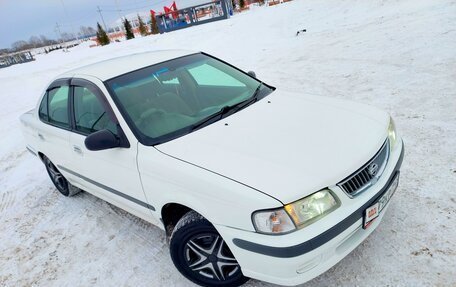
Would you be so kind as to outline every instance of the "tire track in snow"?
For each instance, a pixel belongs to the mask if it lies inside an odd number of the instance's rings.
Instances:
[[[0,174],[3,174],[9,170],[15,167],[19,161],[27,152],[27,150],[21,150],[19,151],[13,152],[4,157],[0,159]]]
[[[10,191],[7,191],[0,195],[0,214],[2,213],[14,205],[15,201],[15,194]]]

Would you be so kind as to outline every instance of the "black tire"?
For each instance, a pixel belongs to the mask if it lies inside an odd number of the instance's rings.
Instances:
[[[240,267],[233,255],[226,244],[211,223],[195,211],[190,211],[181,218],[176,225],[171,235],[170,242],[170,252],[172,260],[177,269],[188,279],[197,284],[204,286],[239,286],[250,280],[243,275]]]
[[[62,175],[55,165],[50,161],[50,159],[45,156],[43,156],[43,162],[46,168],[48,174],[50,178],[54,185],[61,194],[68,197],[72,196],[80,192],[81,191],[79,188],[75,187],[68,182],[66,178]]]

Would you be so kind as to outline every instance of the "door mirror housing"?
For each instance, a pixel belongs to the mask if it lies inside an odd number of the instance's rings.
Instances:
[[[110,149],[114,148],[121,147],[121,139],[119,138],[110,131],[106,129],[105,129],[98,131],[91,134],[87,136],[84,142],[87,149],[92,151],[96,151]]]
[[[249,71],[248,74],[254,78],[256,78],[256,73],[253,71]]]

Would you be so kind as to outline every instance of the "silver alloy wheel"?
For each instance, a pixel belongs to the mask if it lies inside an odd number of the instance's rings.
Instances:
[[[60,172],[49,159],[46,158],[45,161],[46,166],[52,181],[59,190],[66,190],[66,180]]]
[[[236,274],[240,267],[233,255],[232,255],[223,239],[217,234],[207,234],[203,235],[199,235],[192,238],[187,242],[184,249],[185,257],[189,268],[193,271],[205,277],[221,281],[227,280],[232,276]]]

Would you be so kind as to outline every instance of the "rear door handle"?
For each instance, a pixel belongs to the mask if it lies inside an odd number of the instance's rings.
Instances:
[[[74,153],[75,152],[79,154],[82,155],[83,153],[81,148],[77,146],[73,146]]]
[[[40,133],[38,133],[38,137],[42,140],[44,141],[45,139],[45,137]]]

